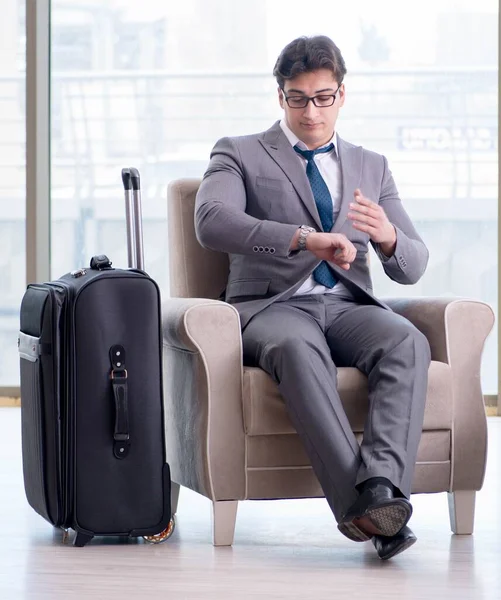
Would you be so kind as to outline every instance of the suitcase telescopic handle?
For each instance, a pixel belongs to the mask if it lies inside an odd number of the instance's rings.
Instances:
[[[126,208],[127,249],[129,268],[134,268],[144,270],[144,250],[143,243],[142,214],[140,180],[139,171],[135,168],[131,167],[122,169],[122,178],[124,189]]]

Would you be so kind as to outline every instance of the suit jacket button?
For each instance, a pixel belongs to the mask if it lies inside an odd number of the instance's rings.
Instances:
[[[258,246],[254,246],[253,249],[254,252],[258,252],[259,250]]]
[[[269,247],[265,247],[264,249],[265,253],[269,253],[270,252],[270,248]]]
[[[270,248],[270,253],[273,254],[275,253],[275,248],[271,247],[273,248]]]
[[[262,252],[260,253],[264,252],[264,247],[260,246],[262,247],[259,247],[259,252]]]

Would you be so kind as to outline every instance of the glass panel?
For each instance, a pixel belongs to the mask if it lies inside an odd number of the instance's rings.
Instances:
[[[54,276],[87,263],[92,254],[106,252],[116,265],[126,265],[124,209],[120,175],[122,166],[137,166],[142,173],[145,222],[145,265],[167,294],[168,284],[165,191],[170,179],[203,175],[213,143],[220,137],[253,133],[266,129],[281,115],[271,72],[279,51],[296,36],[318,33],[320,14],[323,31],[341,47],[347,66],[347,100],[338,125],[340,136],[387,156],[404,203],[431,251],[427,274],[415,287],[396,286],[382,274],[375,258],[372,262],[377,295],[456,295],[483,299],[497,309],[497,43],[498,3],[494,0],[442,0],[424,0],[414,5],[396,0],[344,3],[341,19],[337,2],[317,0],[314,11],[305,10],[303,0],[256,0],[250,4],[227,0],[185,0],[180,3],[142,0],[140,11],[133,0],[82,0],[78,3],[60,0],[52,10],[52,219],[52,271]],[[483,370],[484,392],[497,391],[497,341],[495,331],[488,342]]]
[[[25,263],[25,23],[24,0],[2,0],[2,16],[0,23],[0,223],[0,386],[19,386],[19,363],[17,349],[17,336],[19,325],[19,307],[26,283]]]

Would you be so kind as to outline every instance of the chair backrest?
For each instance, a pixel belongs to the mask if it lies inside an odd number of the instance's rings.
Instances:
[[[204,249],[196,239],[194,221],[195,198],[201,181],[200,179],[179,179],[170,183],[167,191],[168,211],[169,260],[170,296],[175,297],[188,297],[217,299],[226,286],[229,269],[229,260],[227,254]]]

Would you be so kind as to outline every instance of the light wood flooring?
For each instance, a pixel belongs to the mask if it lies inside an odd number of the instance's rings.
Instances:
[[[205,498],[183,489],[181,493],[176,530],[172,538],[162,545],[154,546],[135,541],[126,542],[111,538],[97,538],[87,548],[79,549],[61,543],[61,537],[27,505],[23,490],[20,449],[20,412],[18,408],[0,408],[0,600],[92,598],[97,599],[170,599],[174,600],[257,599],[368,599],[448,599],[501,600],[501,417],[489,417],[490,444],[487,476],[484,488],[477,496],[476,527],[474,536],[452,536],[449,527],[446,494],[413,496],[414,512],[411,524],[419,539],[410,550],[385,563],[379,560],[371,543],[355,544],[340,535],[324,500],[257,502],[243,502],[239,507],[234,547],[214,548],[211,544],[210,503]]]

